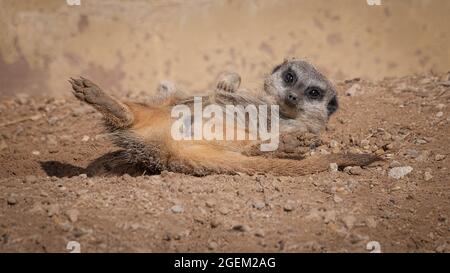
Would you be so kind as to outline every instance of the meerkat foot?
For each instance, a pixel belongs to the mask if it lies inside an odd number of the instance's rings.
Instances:
[[[73,93],[76,98],[91,105],[103,114],[105,119],[108,124],[114,127],[119,128],[124,128],[130,126],[133,122],[133,115],[129,108],[124,104],[102,91],[97,85],[93,83],[89,80],[84,78],[76,79],[72,79],[68,81],[72,84]]]
[[[308,156],[310,152],[321,145],[322,143],[318,135],[306,132],[289,132],[280,134],[279,145],[277,150],[272,152],[264,152],[260,151],[260,144],[253,144],[249,146],[244,150],[243,154],[249,156],[263,156],[273,158],[279,158],[301,160]]]
[[[232,93],[236,92],[240,86],[241,80],[241,78],[239,74],[232,72],[227,72],[220,74],[218,79],[217,88],[215,88],[219,91],[231,92]]]

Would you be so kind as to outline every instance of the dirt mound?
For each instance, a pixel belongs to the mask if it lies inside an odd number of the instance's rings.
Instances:
[[[269,176],[221,175],[194,177],[173,173],[165,173],[153,175],[138,173],[129,166],[119,170],[108,169],[108,163],[120,154],[120,150],[112,145],[101,131],[99,114],[70,97],[57,99],[22,96],[0,102],[0,178],[0,251],[65,252],[68,241],[79,241],[82,252],[143,251],[147,252],[200,251],[324,252],[337,251],[367,252],[366,246],[369,241],[378,241],[385,252],[409,251],[446,252],[450,250],[449,214],[450,210],[449,171],[449,113],[450,85],[448,75],[422,75],[388,79],[374,83],[356,79],[338,83],[341,108],[331,121],[328,130],[323,134],[324,145],[317,149],[316,153],[332,153],[344,151],[376,153],[387,160],[366,168],[357,167],[294,178]]]

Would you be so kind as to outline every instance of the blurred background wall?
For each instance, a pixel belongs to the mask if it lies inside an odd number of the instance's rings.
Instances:
[[[284,58],[290,56],[302,57],[311,61],[332,79],[343,79],[357,77],[371,79],[415,73],[446,72],[450,70],[450,0],[382,0],[382,6],[368,6],[365,0],[122,0],[81,0],[81,6],[68,6],[65,0],[0,0],[0,98],[20,93],[66,95],[70,91],[66,80],[71,76],[81,75],[91,78],[112,92],[124,94],[131,92],[153,92],[159,81],[166,79],[173,80],[193,89],[202,89],[210,87],[219,72],[226,70],[237,71],[243,75],[244,86],[255,87],[261,83],[261,77]]]

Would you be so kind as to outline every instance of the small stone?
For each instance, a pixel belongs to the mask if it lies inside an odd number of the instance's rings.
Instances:
[[[371,228],[376,228],[377,224],[377,223],[374,217],[368,217],[365,221],[368,227]]]
[[[339,147],[339,143],[335,140],[331,140],[329,144],[330,148],[334,148]]]
[[[215,200],[211,199],[207,199],[209,200],[206,200],[205,205],[209,208],[214,208],[216,204]]]
[[[339,203],[343,202],[343,199],[337,195],[334,195],[333,199],[335,203]]]
[[[338,167],[337,163],[330,163],[329,168],[330,172],[336,172],[338,171]]]
[[[70,224],[70,223],[66,221],[64,222],[60,224],[59,223],[59,227],[60,227],[62,231],[67,232],[71,231],[73,228],[72,224]]]
[[[76,222],[78,220],[79,212],[77,209],[70,209],[65,212],[67,213],[65,213],[68,218],[71,222]]]
[[[58,204],[52,204],[47,207],[47,214],[50,218],[51,217],[55,215],[58,215],[60,212],[60,208]]]
[[[390,168],[399,167],[403,166],[402,165],[401,163],[395,160],[393,161],[389,164],[389,166]]]
[[[294,210],[295,208],[295,202],[291,200],[289,200],[284,206],[284,208],[283,206],[284,211],[289,212]]]
[[[363,169],[359,166],[350,166],[345,168],[344,167],[344,171],[349,174],[352,175],[359,175],[363,174]]]
[[[26,94],[20,93],[22,94],[17,94],[15,101],[20,105],[25,105],[30,103],[30,99],[28,94]]]
[[[88,175],[87,177],[87,174],[81,174],[80,173],[79,178],[83,179],[87,179]]]
[[[54,125],[59,121],[59,118],[55,116],[56,117],[51,117],[47,120],[49,125],[53,126]]]
[[[85,142],[89,141],[90,139],[90,137],[86,135],[85,134],[82,138],[82,141]]]
[[[436,104],[436,108],[439,110],[441,110],[445,108],[446,106],[447,105],[441,103],[437,105]]]
[[[246,232],[250,230],[249,226],[244,224],[237,224],[232,226],[232,230],[242,232]]]
[[[444,253],[446,249],[446,245],[444,244],[445,245],[441,245],[437,247],[436,247],[435,251],[438,253]]]
[[[260,201],[256,201],[255,203],[254,201],[253,207],[257,209],[262,209],[266,206],[265,202]]]
[[[33,184],[37,182],[37,177],[33,175],[29,175],[25,177],[24,181],[27,183]]]
[[[220,208],[219,211],[221,214],[226,215],[230,213],[230,210],[226,207],[224,206]]]
[[[184,210],[182,206],[180,205],[175,205],[171,207],[171,211],[174,213],[182,213]]]
[[[386,145],[386,149],[389,150],[395,149],[393,148],[395,147],[394,143],[390,143]]]
[[[410,149],[406,150],[406,155],[412,158],[417,158],[420,154],[417,150],[413,149]]]
[[[392,135],[386,132],[387,133],[384,133],[383,137],[382,135],[382,140],[384,141],[388,141],[392,140]]]
[[[265,233],[264,230],[260,229],[259,229],[255,231],[254,234],[256,237],[261,237],[261,238],[265,237]]]
[[[410,166],[407,166],[403,167],[395,167],[390,170],[388,176],[395,179],[399,179],[402,178],[407,175],[411,172],[412,172],[413,168]]]
[[[435,160],[437,161],[441,161],[445,159],[446,157],[446,155],[438,154],[435,156]]]
[[[212,241],[213,242],[209,242],[208,247],[209,250],[214,250],[218,248],[218,244],[216,242]]]
[[[430,172],[425,172],[424,175],[424,180],[427,181],[431,180],[433,177]]]
[[[1,151],[8,148],[8,146],[5,140],[1,140],[0,143],[0,151]]]
[[[221,223],[217,218],[213,218],[210,222],[210,224],[212,228],[216,228],[221,225]]]
[[[40,151],[35,150],[31,152],[33,153],[32,154],[36,156],[39,156],[40,155]]]
[[[364,140],[361,140],[360,145],[361,147],[365,147],[370,145],[370,140],[366,139],[362,139]]]
[[[11,194],[7,199],[7,204],[12,206],[17,204],[18,202],[16,194]]]
[[[439,118],[443,116],[445,114],[441,111],[437,113],[436,116],[437,117]]]
[[[354,84],[344,93],[348,96],[353,96],[357,95],[357,92],[358,94],[360,90],[361,92],[361,85],[357,84]]]
[[[416,139],[415,142],[417,144],[426,144],[429,142],[427,140],[423,139]]]
[[[346,228],[350,230],[351,229],[354,227],[356,220],[356,219],[353,215],[349,215],[344,217],[343,216],[342,220],[346,227]]]

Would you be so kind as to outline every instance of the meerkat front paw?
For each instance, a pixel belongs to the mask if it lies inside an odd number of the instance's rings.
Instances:
[[[234,93],[235,92],[239,89],[241,81],[241,78],[239,74],[232,72],[225,72],[221,74],[218,76],[217,90]]]

